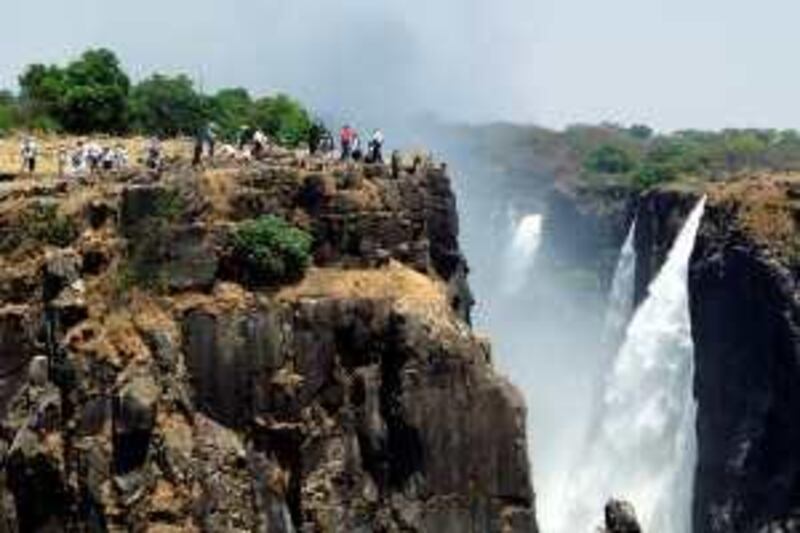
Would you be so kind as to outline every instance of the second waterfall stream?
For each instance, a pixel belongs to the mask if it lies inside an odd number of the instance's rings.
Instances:
[[[649,286],[647,296],[631,318],[622,343],[605,377],[600,407],[584,453],[571,472],[569,485],[563,493],[561,523],[546,533],[586,533],[595,531],[599,521],[598,509],[611,497],[625,499],[634,504],[644,531],[651,533],[690,533],[692,496],[696,451],[695,423],[697,407],[693,394],[694,350],[691,333],[688,281],[689,264],[705,206],[704,197],[693,209],[675,241],[661,270]]]

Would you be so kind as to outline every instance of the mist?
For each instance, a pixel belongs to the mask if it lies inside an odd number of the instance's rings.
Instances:
[[[758,4],[741,0],[611,0],[603,3],[590,0],[383,0],[314,1],[310,0],[196,0],[192,2],[81,0],[46,0],[4,4],[4,31],[0,33],[0,87],[13,87],[24,66],[34,62],[63,62],[90,46],[113,48],[136,80],[154,71],[187,73],[206,92],[227,86],[244,86],[256,94],[284,91],[302,100],[334,127],[344,119],[365,130],[382,125],[390,146],[424,143],[450,163],[459,200],[463,245],[472,269],[470,280],[477,299],[475,327],[492,335],[496,363],[525,393],[529,403],[534,473],[541,517],[558,511],[558,503],[547,499],[574,461],[591,416],[594,389],[606,359],[600,341],[606,295],[576,288],[539,255],[513,273],[525,278],[502,290],[508,267],[501,259],[509,255],[518,225],[526,215],[546,215],[545,197],[506,188],[503,171],[438,130],[415,130],[407,120],[427,113],[445,121],[469,122],[506,121],[560,127],[573,122],[643,122],[662,130],[735,126],[800,127],[800,107],[793,104],[800,89],[800,76],[786,60],[785,51],[798,49],[800,35],[793,26],[800,15],[800,5],[794,0],[767,0]],[[548,220],[543,220],[543,241],[548,240]]]
[[[29,63],[63,61],[90,46],[113,47],[136,78],[155,70],[188,72],[207,91],[224,86],[244,86],[257,93],[285,90],[306,101],[322,115],[384,124],[415,113],[431,112],[449,120],[534,122],[556,128],[575,122],[644,122],[662,130],[734,126],[795,127],[800,123],[800,110],[793,103],[800,86],[800,76],[790,67],[786,54],[800,45],[800,35],[792,27],[800,14],[800,5],[790,0],[745,1],[617,0],[600,3],[583,0],[440,0],[436,2],[388,0],[378,3],[361,0],[326,2],[307,0],[197,0],[190,2],[87,0],[44,0],[37,2],[5,2],[0,40],[0,86],[13,87],[20,71]]]

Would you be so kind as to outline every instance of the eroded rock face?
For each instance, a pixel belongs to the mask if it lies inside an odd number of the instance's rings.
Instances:
[[[795,420],[800,405],[800,350],[798,342],[800,319],[796,270],[777,251],[786,243],[756,238],[742,216],[752,200],[745,195],[711,194],[690,266],[690,305],[695,349],[698,453],[694,505],[694,532],[738,532],[793,531],[800,506],[800,430]],[[660,267],[686,213],[699,195],[656,191],[644,198],[639,210],[641,233],[637,233],[637,284],[640,295]],[[774,205],[789,206],[787,197]],[[769,216],[776,221],[777,211]]]
[[[800,510],[800,430],[797,423],[797,413],[800,408],[800,309],[797,299],[798,291],[796,276],[735,228],[729,211],[718,209],[708,213],[693,261],[691,281],[693,332],[696,344],[699,452],[695,507],[696,525],[699,531],[759,531],[761,525]]]
[[[525,408],[517,391],[493,372],[486,342],[476,337],[466,323],[470,306],[465,262],[458,248],[455,202],[443,169],[422,168],[393,180],[383,168],[312,170],[266,162],[244,169],[223,169],[227,197],[207,199],[189,181],[189,198],[176,199],[168,171],[160,182],[104,188],[81,210],[89,228],[70,249],[52,251],[16,274],[37,288],[0,312],[0,364],[4,405],[0,419],[0,531],[116,531],[401,532],[535,532],[534,499],[525,444]],[[300,287],[251,292],[225,276],[221,243],[233,222],[265,213],[278,213],[313,233],[317,268]],[[158,284],[129,287],[124,266],[155,274]],[[349,281],[348,272],[360,272],[380,289]]]

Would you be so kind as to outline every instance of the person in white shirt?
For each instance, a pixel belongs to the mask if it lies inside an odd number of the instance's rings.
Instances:
[[[35,173],[38,154],[38,145],[32,136],[26,136],[21,145],[20,152],[22,163],[23,172],[30,174]]]
[[[118,143],[113,151],[114,165],[114,170],[119,171],[124,170],[128,165],[128,161],[129,159],[127,151],[123,145],[120,143]]]
[[[383,163],[382,149],[384,142],[384,135],[380,129],[376,129],[373,134],[369,144],[369,150],[368,161],[372,163]]]
[[[85,173],[87,169],[87,151],[83,141],[78,141],[75,148],[70,155],[70,174],[75,175],[79,175]]]

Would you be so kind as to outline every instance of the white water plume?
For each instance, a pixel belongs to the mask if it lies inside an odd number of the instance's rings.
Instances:
[[[648,289],[648,295],[631,320],[623,343],[606,378],[599,419],[589,441],[588,449],[572,472],[561,506],[561,518],[549,528],[550,533],[592,533],[599,524],[603,504],[611,497],[626,499],[634,503],[644,531],[651,533],[689,533],[691,529],[691,502],[696,453],[695,421],[697,407],[693,393],[694,359],[689,308],[688,266],[705,205],[705,198],[692,211],[676,240],[663,267]]]
[[[513,294],[524,288],[528,280],[529,275],[541,242],[541,238],[543,218],[541,214],[530,214],[522,217],[517,224],[509,247],[506,252],[505,265],[506,265],[503,283],[503,289],[506,294]]]
[[[603,336],[603,345],[616,350],[624,338],[625,331],[634,309],[634,294],[636,255],[634,239],[636,230],[635,220],[631,226],[621,249],[618,261],[616,266],[609,296],[604,325]]]

